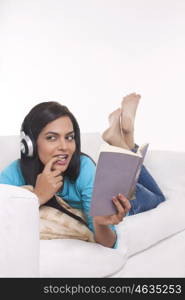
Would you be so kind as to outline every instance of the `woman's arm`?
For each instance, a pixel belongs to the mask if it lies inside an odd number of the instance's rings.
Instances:
[[[114,225],[120,223],[123,219],[123,218],[130,208],[130,204],[128,200],[124,196],[120,194],[113,198],[113,202],[117,209],[117,213],[113,215],[107,216],[99,216],[93,217],[89,215],[90,209],[92,196],[94,180],[95,176],[95,166],[89,158],[85,157],[81,160],[81,170],[79,178],[77,180],[77,189],[80,194],[82,203],[83,211],[86,215],[89,228],[94,232],[96,242],[104,246],[109,247],[113,247],[115,243],[117,238],[116,231]]]
[[[115,243],[117,238],[116,236],[116,232],[114,231],[106,225],[103,225],[96,223],[96,220],[93,220],[94,230],[95,236],[95,241],[100,244],[106,247],[108,247],[113,248],[113,247]]]
[[[109,247],[113,247],[116,241],[116,233],[108,226],[111,225],[115,225],[119,224],[130,209],[131,207],[129,200],[123,195],[122,194],[118,194],[117,196],[112,198],[114,205],[115,205],[117,210],[117,214],[112,215],[108,216],[97,216],[93,218],[93,222],[96,242],[101,244],[104,246]]]

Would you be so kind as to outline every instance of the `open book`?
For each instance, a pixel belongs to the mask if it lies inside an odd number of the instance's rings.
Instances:
[[[148,148],[148,143],[144,144],[138,148],[137,153],[118,147],[112,146],[106,143],[101,146],[98,160],[97,165],[93,191],[92,196],[90,212],[90,216],[100,216],[109,215],[117,213],[117,211],[111,198],[119,193],[125,195],[130,201],[134,194],[136,185],[141,171],[142,164]]]

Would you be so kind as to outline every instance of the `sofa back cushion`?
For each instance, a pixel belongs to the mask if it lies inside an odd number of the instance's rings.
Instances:
[[[0,136],[0,171],[6,166],[16,159],[20,158],[20,139],[19,135],[14,135],[10,136]],[[91,133],[82,133],[81,136],[81,146],[82,152],[84,152],[91,156],[95,161],[97,161],[98,151],[102,141],[101,136],[99,133],[93,132]]]

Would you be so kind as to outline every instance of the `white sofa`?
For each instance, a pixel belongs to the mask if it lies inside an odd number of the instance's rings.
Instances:
[[[145,160],[145,164],[154,176],[166,196],[167,200],[154,209],[134,216],[126,217],[117,227],[119,241],[117,250],[107,248],[100,245],[76,240],[39,240],[39,210],[37,197],[32,193],[19,187],[0,185],[0,277],[123,277],[185,277],[185,152],[149,151]],[[19,136],[1,136],[0,141],[0,171],[8,164],[19,157]],[[102,141],[99,133],[84,133],[82,137],[82,150],[90,155],[97,161],[98,150]]]

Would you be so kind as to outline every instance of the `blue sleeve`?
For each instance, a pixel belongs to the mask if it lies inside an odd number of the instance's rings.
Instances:
[[[79,189],[81,195],[82,205],[83,211],[86,217],[88,225],[90,230],[94,232],[93,222],[93,218],[89,215],[92,195],[94,182],[95,177],[96,167],[92,160],[88,157],[82,155],[81,160],[80,174],[77,180],[78,189]],[[116,232],[115,227],[116,226],[110,225],[109,226],[112,230]],[[116,242],[113,247],[114,248],[118,247],[117,246],[117,240]]]
[[[25,181],[22,175],[22,173],[20,169],[19,160],[17,160],[13,162],[0,172],[0,184],[6,184],[10,185],[19,186],[25,185]]]
[[[0,172],[0,184],[6,184],[13,185],[12,182],[11,178],[9,177],[7,173],[3,170],[4,171]]]

